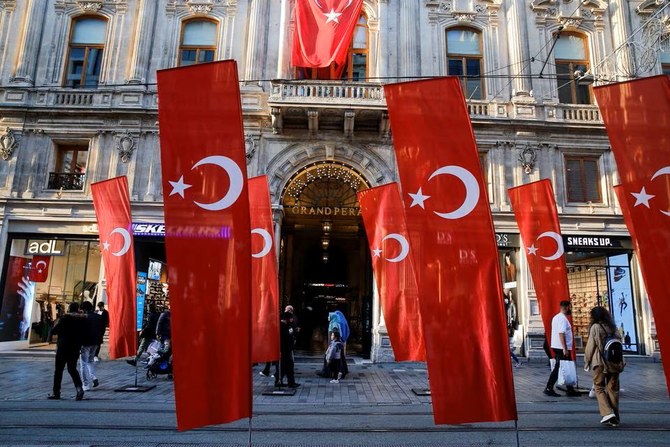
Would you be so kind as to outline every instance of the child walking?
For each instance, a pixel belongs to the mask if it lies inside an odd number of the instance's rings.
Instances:
[[[333,331],[331,335],[331,341],[326,352],[326,359],[329,371],[330,371],[332,379],[330,383],[338,384],[343,375],[342,361],[344,346],[339,331]]]

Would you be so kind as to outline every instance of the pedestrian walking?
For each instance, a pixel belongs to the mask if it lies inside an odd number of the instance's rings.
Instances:
[[[61,395],[61,387],[63,371],[66,366],[74,384],[76,392],[76,400],[82,400],[84,395],[81,378],[77,369],[77,363],[82,345],[82,340],[87,329],[87,324],[83,316],[79,314],[79,304],[75,302],[69,305],[67,314],[61,316],[51,331],[51,335],[58,335],[55,363],[53,386],[52,394],[48,395],[48,399],[60,399]]]
[[[105,332],[107,327],[109,327],[109,314],[105,307],[105,303],[100,300],[97,304],[98,311],[97,309],[96,313],[102,317],[104,324]],[[102,343],[102,341],[95,352],[94,362],[99,362],[99,355]],[[103,340],[104,338],[104,330],[103,332]]]
[[[169,345],[171,344],[171,321],[170,312],[171,311],[167,310],[161,313],[157,321],[156,328],[156,337],[161,343]]]
[[[280,326],[280,369],[279,374],[275,376],[275,386],[278,387],[283,386],[283,380],[285,376],[288,381],[288,388],[296,388],[301,385],[295,382],[294,369],[294,360],[293,356],[294,342],[294,338],[292,328],[291,326],[293,318],[292,313],[284,312],[281,317]]]
[[[601,306],[597,306],[590,311],[590,323],[589,336],[585,351],[585,371],[592,371],[594,387],[601,417],[600,423],[616,426],[620,423],[619,404],[619,375],[623,370],[625,364],[623,360],[623,347],[621,343],[621,335],[615,325],[611,315],[607,309]]]
[[[550,346],[554,355],[555,361],[555,365],[550,375],[544,391],[545,395],[556,397],[562,396],[553,389],[558,379],[561,361],[567,361],[571,360],[571,351],[573,347],[573,336],[570,322],[567,317],[571,314],[571,305],[570,301],[565,300],[560,302],[560,312],[553,316],[550,339],[551,341]],[[566,395],[576,397],[581,395],[570,385],[566,385],[567,390]]]
[[[140,343],[135,358],[126,360],[127,363],[133,366],[136,366],[142,354],[147,351],[148,348],[152,341],[156,340],[157,327],[160,316],[156,309],[155,303],[149,304],[149,313],[140,333]]]
[[[291,325],[292,333],[294,340],[294,345],[296,344],[297,338],[300,332],[300,328],[297,317],[295,314],[293,305],[286,305],[284,312],[292,314],[293,321]],[[264,377],[276,377],[278,373],[279,361],[274,361],[272,362],[266,362],[263,370],[258,373]],[[275,375],[270,376],[270,369],[273,364],[275,368]]]
[[[331,379],[330,383],[339,384],[339,383],[343,376],[342,360],[344,355],[344,344],[340,335],[339,331],[333,331],[331,334],[331,341],[325,355],[326,361],[331,375]]]
[[[81,376],[84,391],[89,391],[90,389],[98,386],[99,382],[95,374],[95,370],[94,359],[96,351],[102,343],[105,329],[103,317],[95,312],[92,302],[86,301],[81,304],[81,310],[85,317],[86,327],[82,341],[82,346],[80,352]]]

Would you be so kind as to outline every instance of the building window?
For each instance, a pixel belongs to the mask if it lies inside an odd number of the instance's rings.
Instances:
[[[55,172],[51,172],[49,176],[48,189],[79,190],[83,190],[87,165],[88,153],[88,146],[84,145],[58,145],[56,149],[56,155]]]
[[[554,48],[556,68],[559,102],[566,104],[591,104],[591,89],[589,85],[579,85],[575,76],[575,72],[585,73],[589,70],[588,49],[584,37],[578,34],[562,33],[558,39]]]
[[[600,179],[598,163],[598,158],[594,157],[568,157],[566,160],[566,178],[568,202],[575,202],[584,203],[591,202],[596,203],[602,202],[600,187]]]
[[[331,80],[343,79],[353,81],[365,81],[368,76],[369,46],[369,33],[367,17],[365,14],[361,14],[353,32],[353,38],[348,50],[347,57],[344,65],[338,65],[334,63],[327,67],[296,67],[296,79]]]
[[[216,49],[217,25],[215,22],[207,20],[192,20],[184,23],[182,33],[179,55],[179,65],[184,66],[214,61]]]
[[[106,20],[92,17],[86,17],[74,20],[71,32],[68,58],[67,60],[65,86],[73,88],[94,88],[98,86],[102,62],[107,24]]]
[[[481,76],[483,67],[483,63],[481,33],[470,29],[450,29],[446,31],[447,39],[447,75],[460,76],[466,99],[483,99],[485,96],[484,85],[484,81]]]

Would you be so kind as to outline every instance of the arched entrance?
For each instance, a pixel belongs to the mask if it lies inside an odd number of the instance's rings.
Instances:
[[[319,161],[306,166],[290,178],[280,195],[284,214],[281,233],[280,284],[284,304],[293,304],[299,319],[301,331],[297,338],[297,349],[313,352],[324,352],[327,342],[328,312],[341,309],[349,321],[351,331],[347,351],[368,357],[371,349],[372,311],[372,277],[370,257],[357,199],[356,192],[370,187],[368,181],[352,167],[335,161]]]

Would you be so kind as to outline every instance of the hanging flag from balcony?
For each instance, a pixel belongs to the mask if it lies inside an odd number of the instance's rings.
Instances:
[[[385,89],[404,200],[411,245],[414,255],[426,349],[426,353],[435,423],[442,424],[513,420],[517,418],[498,255],[492,218],[476,145],[460,82],[455,76],[439,79],[386,85]]]
[[[252,259],[251,270],[252,333],[251,337],[252,347],[252,362],[255,363],[279,360],[279,299],[277,254],[274,243],[273,219],[267,175],[249,179],[249,196],[251,219],[251,255]]]
[[[523,243],[527,250],[526,256],[534,285],[547,340],[550,344],[553,316],[560,311],[560,301],[569,300],[569,293],[567,272],[564,248],[552,185],[548,178],[539,181],[508,189],[512,205]],[[573,359],[575,354],[573,349]]]
[[[607,131],[621,181],[621,186],[615,188],[623,213],[626,224],[635,242],[641,270],[654,316],[661,355],[670,358],[670,302],[667,298],[667,265],[670,255],[670,76],[664,75],[598,87],[594,89],[597,100]],[[670,393],[670,362],[664,362],[666,384]]]
[[[134,249],[130,200],[126,176],[122,176],[91,184],[91,189],[99,232],[101,253],[105,269],[106,289],[108,297],[109,325],[109,342],[110,358],[114,359],[135,355],[137,350],[135,320],[136,311],[135,307],[136,279]]]
[[[414,269],[413,257],[410,247],[404,208],[397,183],[392,183],[358,192],[358,197],[372,256],[372,266],[382,306],[384,318],[396,361],[426,361],[423,332],[419,308],[419,298]]]
[[[29,276],[29,280],[33,282],[45,282],[48,278],[49,268],[51,256],[40,256],[34,255],[31,264],[31,268]]]
[[[158,82],[160,138],[168,272],[169,276],[177,424],[179,431],[207,425],[226,423],[251,416],[251,282],[250,216],[243,129],[237,66],[233,60],[158,71]]]
[[[360,15],[363,0],[297,0],[295,10],[295,29],[292,52],[292,65],[296,67],[327,67],[334,63],[340,66],[344,65],[355,27]]]

